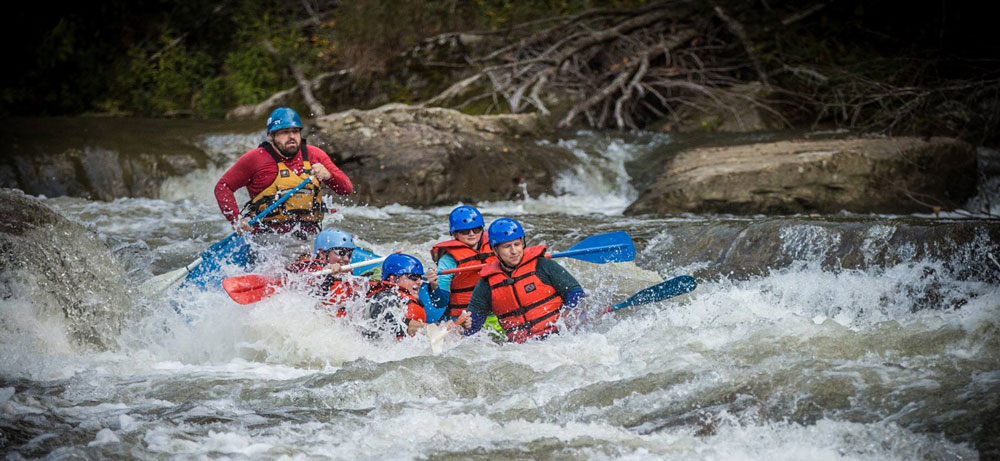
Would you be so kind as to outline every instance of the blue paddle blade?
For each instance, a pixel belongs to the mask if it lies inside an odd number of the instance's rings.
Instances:
[[[653,303],[661,301],[693,291],[697,287],[697,283],[693,277],[689,275],[682,275],[661,283],[646,288],[637,292],[624,301],[609,307],[609,312],[631,306]]]
[[[370,260],[380,258],[381,256],[367,250],[360,248],[355,248],[352,254],[350,263],[353,264]],[[356,276],[360,276],[366,273],[378,268],[378,266],[367,266],[353,269],[352,274]]]
[[[634,260],[636,255],[634,245],[630,236],[625,231],[617,231],[587,238],[565,251],[551,254],[553,258],[568,257],[594,263],[623,262]]]
[[[237,265],[245,268],[250,259],[250,245],[243,236],[232,234],[230,236],[214,244],[201,255],[202,262],[191,270],[185,278],[184,285],[194,285],[204,289],[209,288],[220,287],[223,279],[220,269],[224,265]]]

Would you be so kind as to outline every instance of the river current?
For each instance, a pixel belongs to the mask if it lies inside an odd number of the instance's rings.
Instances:
[[[635,262],[599,265],[563,259],[587,291],[587,320],[545,341],[500,345],[483,336],[446,338],[444,352],[434,355],[424,334],[398,342],[364,340],[352,324],[315,310],[316,298],[288,289],[260,302],[241,307],[220,291],[175,290],[158,297],[123,299],[114,308],[129,311],[127,324],[107,351],[78,346],[68,334],[65,320],[25,293],[5,293],[0,310],[0,449],[8,459],[32,458],[423,459],[994,459],[1000,456],[1000,286],[995,278],[967,268],[999,265],[996,240],[959,245],[937,258],[918,251],[921,241],[889,248],[860,245],[873,262],[863,267],[831,267],[829,249],[840,245],[831,217],[805,217],[776,235],[785,263],[748,275],[707,272],[714,249],[705,249],[703,260],[679,264],[665,252],[679,232],[727,223],[758,224],[772,219],[688,215],[656,218],[621,215],[636,195],[625,163],[673,142],[665,134],[623,138],[584,132],[559,142],[576,152],[581,166],[560,176],[554,196],[526,192],[527,200],[477,203],[488,221],[506,215],[524,223],[531,244],[543,243],[558,251],[597,233],[625,230],[633,236],[639,255]],[[109,203],[67,197],[43,200],[57,212],[90,228],[109,244],[132,289],[148,277],[183,266],[230,231],[210,192],[226,164],[257,141],[260,134],[213,136],[202,143],[220,159],[219,165],[167,181],[158,199],[119,199]],[[446,238],[448,206],[430,209],[331,203],[337,209],[324,223],[353,232],[361,245],[383,255],[400,248],[430,263],[429,246]],[[697,274],[699,288],[679,298],[599,316],[598,310],[656,282],[685,273]],[[865,226],[872,243],[902,224],[977,223],[981,218],[955,214],[947,216],[837,216]],[[878,252],[893,251],[888,263],[876,262]]]

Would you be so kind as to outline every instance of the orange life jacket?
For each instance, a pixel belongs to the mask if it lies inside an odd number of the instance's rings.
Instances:
[[[325,209],[322,199],[321,188],[319,182],[314,176],[311,181],[268,215],[259,220],[263,223],[274,224],[278,223],[295,222],[320,225],[323,218]],[[307,148],[303,140],[301,151],[303,167],[302,175],[297,174],[286,166],[281,157],[277,154],[269,143],[264,143],[260,146],[265,149],[277,163],[278,172],[273,183],[256,195],[247,205],[249,217],[251,219],[263,211],[288,191],[294,188],[312,174],[311,164],[308,159]]]
[[[497,317],[509,340],[513,342],[523,342],[528,338],[544,336],[557,331],[555,323],[559,317],[563,299],[552,286],[544,283],[536,273],[538,259],[544,255],[546,247],[540,245],[526,248],[520,265],[509,275],[501,269],[499,261],[491,263],[481,270],[481,274],[488,282],[490,287],[492,311]]]
[[[489,244],[487,233],[483,232],[480,241],[478,251],[457,240],[452,240],[439,243],[431,249],[431,255],[435,263],[447,253],[457,262],[457,268],[488,263],[498,260]],[[473,289],[481,278],[478,271],[457,272],[451,281],[450,288],[449,305],[445,315],[451,318],[457,318],[466,310],[471,298]]]

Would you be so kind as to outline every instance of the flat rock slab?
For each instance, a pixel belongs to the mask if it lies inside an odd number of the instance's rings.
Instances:
[[[742,215],[759,214],[837,213],[844,210],[857,213],[902,213],[931,212],[936,207],[947,209],[958,208],[976,193],[976,151],[966,142],[949,138],[902,138],[861,138],[834,140],[802,140],[696,149],[680,153],[650,187],[626,210],[626,214],[727,213]]]

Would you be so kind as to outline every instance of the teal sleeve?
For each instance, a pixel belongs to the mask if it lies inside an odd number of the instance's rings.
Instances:
[[[456,268],[457,264],[456,260],[449,254],[445,254],[437,261],[437,267],[439,271]],[[438,289],[445,291],[450,293],[450,284],[455,275],[456,274],[445,274],[438,277]]]

